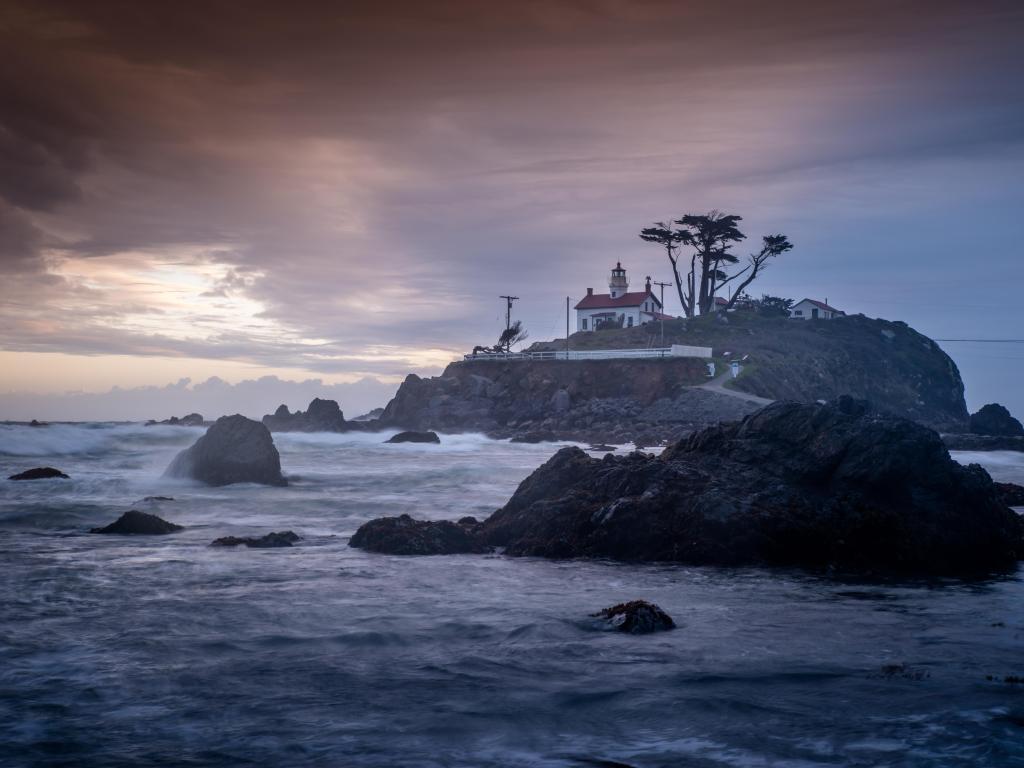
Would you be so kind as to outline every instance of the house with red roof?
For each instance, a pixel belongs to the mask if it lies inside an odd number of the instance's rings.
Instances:
[[[827,298],[825,302],[806,298],[801,301],[793,305],[790,310],[790,317],[797,319],[832,319],[839,316],[845,315],[845,313],[827,304]]]
[[[605,294],[595,294],[593,288],[588,288],[586,296],[575,305],[577,316],[577,331],[596,331],[602,324],[609,323],[615,326],[630,327],[643,324],[653,320],[672,319],[663,313],[661,303],[651,290],[651,279],[647,277],[644,291],[630,292],[625,269],[618,262],[609,279],[609,292]]]

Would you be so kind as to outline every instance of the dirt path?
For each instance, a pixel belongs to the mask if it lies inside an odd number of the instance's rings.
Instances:
[[[760,405],[767,405],[773,403],[773,400],[725,387],[724,382],[730,379],[731,375],[727,367],[726,372],[703,384],[697,387]]]

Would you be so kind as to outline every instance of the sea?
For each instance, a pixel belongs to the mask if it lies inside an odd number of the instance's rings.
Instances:
[[[5,476],[35,466],[57,466],[72,479],[0,483],[0,766],[744,766],[1024,766],[1024,683],[1024,606],[1022,571],[980,581],[843,579],[798,571],[546,560],[488,555],[398,557],[350,549],[348,538],[367,519],[404,513],[427,519],[484,518],[559,446],[512,444],[475,435],[442,435],[440,445],[384,444],[385,434],[275,434],[289,487],[233,486],[214,489],[161,477],[173,456],[203,434],[201,429],[130,424],[0,425],[0,468]],[[608,631],[591,613],[639,597],[657,603],[675,618],[678,629],[642,637]],[[89,535],[131,509],[150,511],[187,529],[164,537]],[[961,462],[979,462],[997,479],[1024,483],[1024,453],[955,453]],[[269,550],[209,547],[216,537],[258,535],[285,529],[302,536],[295,547]]]

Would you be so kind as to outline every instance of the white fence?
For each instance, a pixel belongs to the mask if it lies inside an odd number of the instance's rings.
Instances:
[[[488,360],[500,361],[519,360],[593,360],[643,358],[663,358],[686,357],[708,358],[712,357],[712,348],[680,345],[672,345],[671,347],[638,349],[588,350],[569,350],[505,353],[481,353],[464,355],[464,359],[473,361]]]

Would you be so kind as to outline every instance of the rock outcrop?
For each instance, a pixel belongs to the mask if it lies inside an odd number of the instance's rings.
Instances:
[[[995,482],[995,484],[998,496],[1002,503],[1011,507],[1024,507],[1024,486],[1007,482]]]
[[[439,437],[434,431],[404,431],[394,435],[384,442],[393,444],[398,443],[427,443],[438,444],[441,442]]]
[[[184,530],[184,526],[171,523],[155,515],[135,510],[130,510],[122,515],[118,520],[104,527],[94,528],[89,533],[100,534],[149,535],[165,535]]]
[[[288,484],[281,473],[280,458],[267,426],[240,415],[219,418],[197,442],[177,455],[164,474],[170,477],[195,479],[217,487],[237,483],[256,483],[279,486]]]
[[[997,437],[1024,437],[1024,427],[1019,420],[1013,417],[1005,407],[995,402],[984,406],[970,416],[969,431],[974,434]]]
[[[206,423],[203,416],[198,413],[191,413],[180,418],[172,416],[168,419],[160,421],[153,420],[147,421],[147,426],[156,425],[162,425],[185,426],[189,427],[198,426],[204,426]]]
[[[367,522],[360,527],[349,542],[350,546],[368,551],[399,555],[425,555],[479,553],[485,551],[485,547],[474,535],[477,525],[475,521],[454,523],[450,521],[418,521],[404,514],[394,518],[381,518]]]
[[[222,547],[233,547],[243,545],[250,548],[269,548],[292,547],[295,542],[300,540],[299,536],[290,530],[280,532],[272,532],[260,537],[237,537],[231,536],[218,538],[211,542],[211,546]]]
[[[18,481],[47,479],[70,479],[68,475],[55,468],[49,467],[34,468],[9,476],[9,480]]]
[[[674,629],[676,625],[672,618],[658,606],[643,600],[636,600],[619,604],[604,609],[592,615],[603,620],[607,628],[631,634],[646,634]]]
[[[286,405],[280,405],[273,415],[263,415],[262,422],[272,432],[286,432],[290,431],[309,432],[337,432],[346,431],[351,428],[345,420],[338,403],[333,400],[316,398],[310,402],[306,411],[290,412]]]
[[[942,434],[943,442],[949,450],[970,451],[1013,451],[1024,452],[1024,437],[979,435],[968,433]]]
[[[775,403],[738,422],[708,428],[674,444],[657,457],[637,453],[593,459],[577,447],[563,448],[522,483],[508,503],[484,522],[467,530],[466,550],[476,543],[504,549],[507,554],[560,558],[590,557],[637,561],[670,561],[697,564],[798,566],[863,572],[946,573],[988,572],[1012,567],[1024,553],[1024,523],[1003,501],[989,475],[978,465],[965,467],[952,460],[936,432],[908,420],[872,413],[866,403],[843,397],[832,404]],[[438,527],[406,518],[399,526],[394,519],[374,521],[374,528],[391,534],[377,539],[378,551],[436,552],[435,541],[421,536],[413,549],[403,545],[404,534],[418,526]]]

